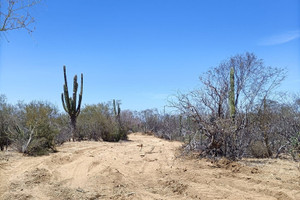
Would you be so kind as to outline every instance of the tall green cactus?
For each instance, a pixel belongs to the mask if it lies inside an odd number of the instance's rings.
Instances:
[[[120,104],[121,103],[117,102],[115,101],[117,100],[113,99],[113,104],[114,114],[116,117],[120,117],[120,111],[121,113]]]
[[[232,134],[228,135],[225,132],[224,137],[224,152],[225,156],[228,156],[233,158],[234,160],[236,156],[237,144],[236,133],[235,119],[236,110],[235,99],[235,88],[234,73],[234,69],[235,68],[231,67],[230,72],[230,80],[229,99],[229,104],[231,123],[231,129]]]
[[[120,114],[121,112],[120,103],[118,102],[114,99],[113,100],[113,109],[116,120],[118,124],[119,130],[121,127],[121,119]]]
[[[68,89],[66,72],[66,68],[64,65],[63,69],[64,73],[64,81],[65,83],[63,87],[64,92],[61,95],[62,102],[64,110],[68,113],[69,116],[71,121],[70,122],[72,129],[72,136],[73,140],[74,140],[76,129],[76,122],[77,118],[80,113],[81,101],[82,101],[83,85],[83,74],[81,74],[81,87],[79,95],[78,104],[77,106],[77,94],[78,86],[77,79],[77,75],[74,76],[73,87],[73,97],[69,97],[69,93]]]
[[[236,111],[235,104],[235,90],[234,73],[234,68],[232,67],[230,71],[230,83],[229,100],[230,114],[230,118],[231,116],[232,120],[234,120]]]
[[[113,100],[113,110],[115,118],[117,123],[118,129],[118,134],[120,137],[119,139],[123,140],[127,140],[128,139],[127,136],[127,131],[123,124],[122,125],[121,116],[121,112],[120,103],[114,99]]]

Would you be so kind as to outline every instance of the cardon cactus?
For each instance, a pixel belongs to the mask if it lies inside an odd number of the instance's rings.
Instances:
[[[115,118],[117,123],[118,129],[118,135],[121,137],[118,139],[127,140],[127,130],[122,123],[121,118],[121,113],[120,102],[119,102],[114,99],[113,100],[113,110]]]
[[[121,109],[120,108],[120,104],[118,101],[117,103],[115,99],[113,99],[113,108],[115,117],[119,118],[120,116]]]
[[[232,67],[230,71],[230,84],[229,99],[230,115],[230,116],[234,121],[236,111],[235,106],[235,90],[234,73],[234,68]]]
[[[73,141],[75,138],[76,126],[76,122],[77,118],[80,113],[81,103],[82,99],[83,87],[83,74],[81,74],[81,87],[79,95],[78,104],[77,106],[77,94],[78,86],[77,79],[77,75],[74,76],[73,87],[73,96],[71,97],[69,97],[69,93],[68,89],[66,72],[66,68],[64,65],[63,69],[64,73],[64,81],[65,83],[63,87],[63,91],[65,91],[61,94],[62,104],[64,109],[68,114],[70,118],[70,122],[72,130],[72,135]]]

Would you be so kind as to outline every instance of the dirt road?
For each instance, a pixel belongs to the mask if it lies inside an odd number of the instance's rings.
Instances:
[[[152,199],[162,200],[177,199],[201,199],[205,200],[216,199],[252,199],[259,200],[271,199],[278,200],[300,199],[300,172],[297,163],[285,160],[263,159],[259,160],[251,159],[244,160],[238,163],[229,163],[225,160],[220,160],[217,164],[204,160],[188,159],[176,156],[176,149],[181,146],[181,142],[172,142],[159,139],[152,136],[143,135],[136,133],[129,136],[130,141],[117,143],[97,142],[76,142],[66,143],[58,148],[59,152],[48,156],[36,157],[25,157],[20,154],[8,152],[0,154],[0,199],[10,200],[23,199],[47,199],[51,200],[82,199],[139,199],[143,200]]]

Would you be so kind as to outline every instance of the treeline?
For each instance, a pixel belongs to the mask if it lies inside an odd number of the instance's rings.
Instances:
[[[156,109],[149,109],[138,112],[137,111],[121,110],[119,117],[115,115],[113,102],[102,103],[91,105],[85,105],[82,109],[77,121],[77,129],[75,135],[74,140],[79,141],[85,140],[100,141],[107,141],[116,142],[127,139],[127,134],[134,132],[142,132],[148,134],[153,134],[158,137],[169,140],[176,140],[185,142],[184,151],[199,151],[201,155],[206,157],[225,156],[232,155],[229,153],[225,154],[225,148],[233,148],[225,146],[223,138],[236,136],[237,145],[235,150],[237,158],[246,157],[277,157],[281,153],[290,153],[297,161],[300,151],[300,128],[299,124],[300,114],[300,98],[295,98],[286,103],[276,101],[266,100],[261,108],[258,104],[255,110],[248,114],[248,118],[244,126],[238,124],[234,127],[231,127],[230,118],[213,118],[209,116],[202,115],[202,119],[206,119],[205,124],[195,120],[195,116],[182,113],[171,114],[160,112]],[[34,101],[27,104],[21,102],[15,105],[8,104],[4,95],[0,95],[0,146],[3,151],[7,145],[20,152],[32,155],[41,155],[56,151],[56,146],[73,139],[70,123],[68,115],[58,111],[57,107],[48,102],[40,101]],[[245,114],[236,115],[236,123],[241,123]],[[208,134],[215,134],[214,138]]]
[[[82,97],[83,83],[81,74],[81,84],[78,104],[76,104],[77,85],[77,76],[74,77],[73,94],[70,98],[66,78],[66,71],[64,67],[65,84],[62,99],[66,113],[60,113],[55,106],[47,102],[34,101],[28,104],[20,103],[13,105],[7,103],[4,94],[0,99],[0,146],[2,151],[8,145],[19,151],[31,155],[45,154],[50,151],[56,151],[55,146],[69,140],[78,141],[87,140],[116,142],[120,140],[126,140],[129,133],[137,131],[154,134],[159,137],[170,140],[179,140],[185,142],[184,151],[198,151],[202,157],[215,157],[222,156],[232,159],[238,159],[244,157],[277,157],[282,153],[290,153],[295,160],[299,160],[300,148],[300,96],[281,93],[275,93],[275,90],[285,78],[287,72],[283,69],[265,66],[262,60],[251,53],[247,53],[229,58],[200,76],[201,88],[187,93],[178,93],[169,99],[168,110],[174,110],[170,112],[160,112],[156,109],[150,109],[139,111],[121,110],[121,102],[114,100],[110,102],[91,105],[80,106]]]
[[[122,139],[126,141],[128,131],[136,128],[132,125],[124,122],[119,115],[114,113],[114,109],[111,103],[103,103],[95,105],[88,105],[84,106],[77,120],[77,127],[74,136],[72,131],[73,127],[71,126],[69,116],[59,112],[57,107],[48,102],[42,101],[33,101],[29,103],[25,103],[19,102],[18,104],[14,105],[7,103],[5,95],[0,95],[0,146],[2,151],[9,146],[10,146],[17,151],[31,155],[42,155],[47,153],[56,151],[56,146],[72,139],[77,141],[86,140],[93,140],[97,141],[102,140],[107,141],[116,142]],[[122,115],[126,116],[128,112],[124,111]]]
[[[150,109],[139,112],[127,110],[121,110],[121,102],[113,100],[110,102],[83,106],[77,120],[76,127],[76,131],[72,132],[73,127],[70,122],[70,118],[67,113],[61,113],[55,105],[45,101],[33,101],[29,103],[20,102],[15,105],[7,103],[5,95],[0,95],[0,146],[2,151],[9,146],[17,151],[31,155],[41,155],[56,151],[56,146],[70,140],[79,141],[87,140],[117,142],[120,140],[127,140],[128,133],[135,132],[155,133],[158,136],[168,139],[182,139],[182,135],[179,130],[180,128],[178,123],[179,117],[174,115],[162,115],[155,109]]]

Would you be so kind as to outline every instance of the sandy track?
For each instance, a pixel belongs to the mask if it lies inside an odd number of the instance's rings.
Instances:
[[[225,160],[220,160],[217,164],[204,160],[186,159],[176,156],[176,149],[181,146],[181,142],[172,142],[159,139],[152,136],[137,134],[131,134],[128,142],[113,143],[99,142],[76,142],[66,143],[58,148],[59,152],[48,156],[36,157],[26,157],[16,153],[0,153],[0,199],[49,199],[53,200],[78,199],[165,199],[255,199],[272,199],[277,200],[300,199],[300,173],[297,163],[285,160],[273,160],[269,159],[253,160],[249,159],[236,163],[229,163]],[[142,149],[139,144],[143,144]]]

